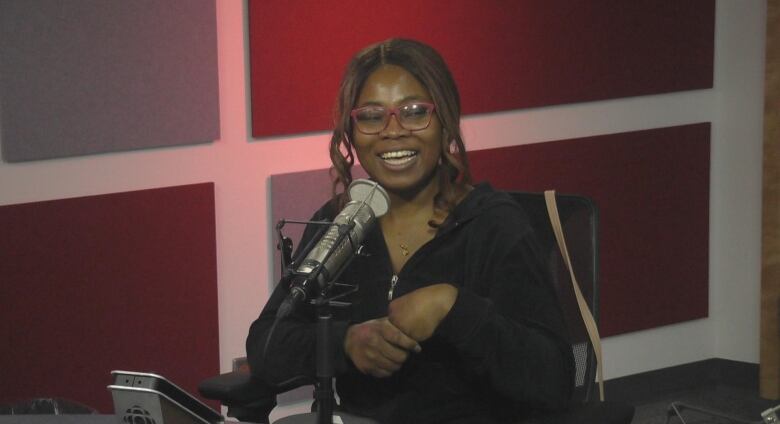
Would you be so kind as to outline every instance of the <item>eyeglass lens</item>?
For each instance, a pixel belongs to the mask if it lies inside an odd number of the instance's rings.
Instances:
[[[390,109],[380,106],[367,106],[362,108],[356,109],[353,116],[358,130],[366,134],[376,134],[384,130],[389,123],[391,115],[395,115],[398,121],[403,128],[410,131],[415,131],[427,128],[432,117],[433,105],[421,103],[411,103],[399,107],[395,109]]]

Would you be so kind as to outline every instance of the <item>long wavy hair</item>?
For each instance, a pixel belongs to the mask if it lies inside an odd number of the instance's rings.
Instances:
[[[345,191],[352,181],[351,169],[355,160],[355,149],[352,140],[354,130],[350,114],[366,80],[381,65],[395,65],[403,68],[415,77],[428,91],[435,105],[435,112],[442,126],[442,155],[439,165],[439,191],[434,199],[434,208],[437,216],[448,214],[454,207],[467,186],[472,182],[466,152],[460,128],[460,99],[457,87],[447,66],[440,54],[430,46],[414,40],[394,38],[367,47],[352,58],[341,81],[334,116],[335,125],[330,144],[330,155],[332,163],[331,174],[333,181],[333,199],[339,210],[346,201]],[[433,226],[439,220],[432,220]]]

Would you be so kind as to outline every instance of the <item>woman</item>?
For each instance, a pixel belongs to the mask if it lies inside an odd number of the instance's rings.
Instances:
[[[335,176],[334,199],[315,213],[314,220],[332,219],[346,200],[342,189],[350,183],[355,154],[370,177],[387,190],[391,207],[365,239],[364,254],[354,258],[339,280],[360,287],[349,299],[353,307],[340,311],[334,324],[336,351],[336,385],[342,409],[386,423],[512,423],[537,413],[562,407],[570,396],[573,378],[571,351],[556,298],[537,257],[533,233],[522,210],[506,195],[485,184],[471,186],[466,154],[459,127],[460,109],[458,90],[443,59],[432,47],[410,40],[392,39],[369,47],[356,55],[348,66],[339,90],[336,127],[329,147]],[[302,376],[309,379],[315,375],[313,311],[303,308],[277,325],[266,347],[266,338],[280,304],[289,290],[281,283],[250,330],[246,349],[253,374],[272,384],[287,384]],[[300,246],[315,237],[316,229],[307,228]]]

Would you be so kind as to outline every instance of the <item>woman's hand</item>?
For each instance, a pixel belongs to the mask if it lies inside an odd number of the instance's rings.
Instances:
[[[435,284],[411,292],[392,301],[389,306],[388,317],[391,323],[418,342],[423,341],[431,337],[433,333],[440,323],[449,312],[457,298],[458,288],[449,284]]]
[[[355,366],[363,373],[376,377],[388,377],[398,370],[406,360],[411,351],[419,352],[420,346],[416,341],[405,334],[385,318],[380,318],[353,325],[348,328],[344,344],[346,353],[350,358]]]

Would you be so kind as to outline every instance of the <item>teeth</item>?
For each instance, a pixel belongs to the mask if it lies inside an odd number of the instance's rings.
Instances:
[[[379,156],[383,159],[397,159],[406,157],[410,157],[416,155],[416,151],[406,150],[401,150],[399,151],[395,151],[383,153]]]

